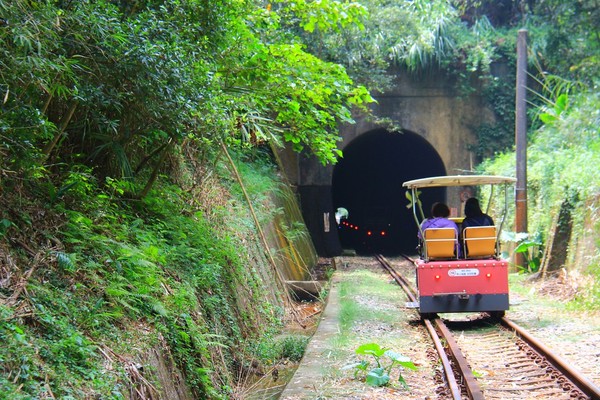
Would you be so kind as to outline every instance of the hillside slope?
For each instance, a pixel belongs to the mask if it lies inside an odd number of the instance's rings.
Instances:
[[[232,397],[245,374],[262,362],[260,349],[278,347],[273,336],[288,316],[280,274],[273,269],[288,263],[286,253],[303,254],[302,263],[296,255],[295,268],[305,269],[315,258],[300,220],[290,221],[289,193],[278,179],[275,170],[268,160],[258,158],[237,163],[240,176],[262,226],[281,235],[267,238],[270,249],[265,248],[240,187],[230,170],[220,163],[203,170],[180,168],[181,176],[162,177],[144,200],[128,199],[126,183],[108,180],[102,186],[88,171],[72,172],[66,181],[59,183],[30,176],[4,175],[0,184],[0,341],[0,399],[49,398],[161,398],[178,399]]]

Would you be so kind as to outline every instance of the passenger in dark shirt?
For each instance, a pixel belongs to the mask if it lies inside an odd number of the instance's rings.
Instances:
[[[481,226],[493,226],[494,222],[492,218],[488,215],[482,212],[480,207],[479,202],[476,198],[470,198],[466,201],[464,211],[465,217],[462,222],[461,229],[461,233],[466,227]]]
[[[462,222],[461,227],[461,233],[459,241],[461,245],[462,254],[466,254],[466,250],[462,249],[464,234],[464,229],[468,227],[475,227],[494,226],[494,222],[492,218],[488,215],[483,212],[480,207],[479,202],[476,198],[469,198],[465,204],[464,211],[465,217]]]

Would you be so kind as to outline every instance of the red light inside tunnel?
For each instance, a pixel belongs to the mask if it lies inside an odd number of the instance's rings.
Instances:
[[[354,229],[357,230],[359,229],[358,226],[355,226]]]
[[[367,231],[367,235],[370,236],[372,235],[372,232],[371,231]]]
[[[387,235],[386,234],[386,232],[385,231],[381,231],[380,235],[383,236]]]

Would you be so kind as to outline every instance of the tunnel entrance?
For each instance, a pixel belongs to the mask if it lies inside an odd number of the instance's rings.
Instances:
[[[417,227],[411,209],[406,207],[409,203],[405,196],[406,190],[401,186],[404,181],[430,176],[446,175],[445,167],[437,151],[422,137],[412,132],[389,132],[383,128],[365,133],[348,144],[344,150],[344,156],[334,168],[332,179],[332,196],[334,211],[339,207],[347,208],[349,215],[338,226],[339,239],[343,249],[353,249],[360,254],[382,253],[387,255],[414,254],[417,243],[416,232]],[[427,190],[421,197],[426,217],[433,201],[445,201],[445,188]]]

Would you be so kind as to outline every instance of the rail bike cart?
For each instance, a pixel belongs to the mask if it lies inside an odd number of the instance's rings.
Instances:
[[[508,187],[517,181],[511,177],[483,175],[456,175],[424,178],[404,182],[403,186],[410,190],[413,214],[422,238],[420,258],[417,262],[416,275],[418,294],[418,304],[410,303],[409,307],[418,308],[423,318],[438,313],[486,312],[495,317],[501,317],[509,307],[508,278],[508,262],[500,258],[499,238],[507,211],[508,201]],[[420,230],[424,217],[418,197],[418,191],[436,187],[465,186],[491,185],[490,201],[494,195],[494,187],[501,186],[504,190],[504,211],[497,226],[466,227],[461,238],[457,237],[454,228],[437,228]],[[454,220],[459,226],[459,232],[461,219]]]

